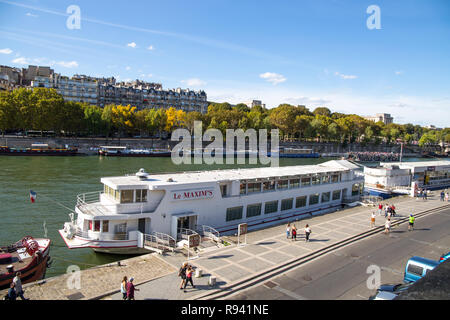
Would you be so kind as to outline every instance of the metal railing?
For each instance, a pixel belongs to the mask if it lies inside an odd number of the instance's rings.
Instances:
[[[176,247],[176,241],[174,238],[167,234],[157,232],[153,232],[150,234],[144,234],[144,246],[153,248],[165,251],[165,250],[169,250],[174,251]]]
[[[77,205],[84,205],[92,203],[99,202],[100,200],[100,195],[104,192],[102,191],[97,191],[93,192],[85,193],[77,195]]]
[[[215,229],[209,226],[203,225],[198,230],[202,237],[209,238],[214,241],[218,242],[222,241],[220,239],[220,233]]]
[[[196,234],[199,234],[195,231],[190,229],[184,228],[178,228],[177,231],[177,238],[180,239],[184,240],[188,240],[188,236]]]

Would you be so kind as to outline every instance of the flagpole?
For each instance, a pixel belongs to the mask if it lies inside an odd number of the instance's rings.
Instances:
[[[74,213],[76,213],[75,211],[71,209],[56,201],[40,193],[39,194],[39,195],[58,205]],[[37,193],[36,194],[37,196]]]

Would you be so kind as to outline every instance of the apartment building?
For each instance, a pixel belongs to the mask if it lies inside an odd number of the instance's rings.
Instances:
[[[368,116],[364,117],[364,119],[375,122],[382,122],[386,125],[392,123],[393,123],[393,118],[390,114],[382,113],[378,113],[374,116]]]
[[[202,90],[196,91],[180,88],[167,90],[163,90],[162,84],[137,80],[130,82],[117,82],[114,77],[104,78],[100,78],[77,74],[70,78],[54,72],[50,67],[32,66],[23,69],[0,66],[0,88],[6,90],[14,89],[14,86],[24,86],[34,88],[41,87],[54,89],[63,96],[64,100],[91,104],[103,107],[109,104],[133,105],[139,109],[148,108],[162,108],[166,109],[173,107],[187,112],[196,111],[206,114],[208,105],[206,93]]]

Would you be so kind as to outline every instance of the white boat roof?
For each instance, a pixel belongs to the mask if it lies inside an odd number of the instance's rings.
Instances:
[[[267,167],[244,169],[216,170],[208,171],[199,171],[176,173],[149,174],[146,179],[141,180],[135,175],[116,177],[110,177],[102,178],[101,182],[116,189],[121,189],[120,186],[137,187],[137,188],[148,185],[153,186],[158,186],[180,184],[193,184],[200,183],[245,180],[265,179],[273,177],[290,177],[303,175],[324,173],[341,172],[358,169],[359,167],[345,160],[334,160],[316,165],[306,165],[278,167]]]
[[[443,167],[450,166],[450,161],[448,160],[437,160],[433,161],[429,161],[409,162],[383,162],[379,164],[382,166],[389,166],[396,165],[402,168],[406,167],[409,168],[431,167]]]

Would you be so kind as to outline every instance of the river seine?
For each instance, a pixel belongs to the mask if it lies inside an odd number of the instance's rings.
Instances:
[[[27,235],[35,237],[48,237],[53,241],[50,254],[53,259],[53,263],[47,271],[46,277],[56,276],[66,272],[68,266],[77,265],[82,269],[97,265],[113,262],[131,256],[123,256],[95,253],[90,249],[82,249],[68,250],[57,230],[63,228],[64,222],[69,221],[69,209],[74,210],[77,194],[102,190],[100,178],[110,176],[117,176],[136,173],[140,168],[144,168],[150,173],[201,170],[230,169],[240,167],[256,167],[261,165],[178,165],[173,164],[171,158],[111,158],[94,156],[66,157],[17,157],[1,156],[0,164],[0,245],[4,246],[15,242]],[[280,159],[280,166],[319,164],[332,158],[321,158],[317,159]],[[30,203],[30,189],[37,193],[36,203]]]

